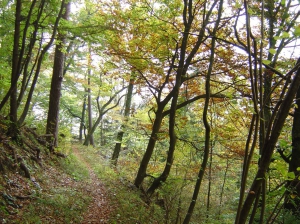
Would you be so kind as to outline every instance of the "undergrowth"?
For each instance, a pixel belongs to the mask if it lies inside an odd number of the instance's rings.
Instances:
[[[182,223],[189,200],[188,196],[192,191],[193,181],[188,181],[173,175],[163,184],[151,198],[133,185],[135,174],[139,164],[135,158],[121,158],[117,167],[113,167],[108,159],[103,156],[102,149],[83,146],[76,142],[71,143],[66,141],[63,148],[56,148],[59,155],[66,154],[67,157],[59,157],[48,153],[46,148],[39,144],[35,137],[27,133],[24,137],[28,143],[24,148],[13,144],[0,133],[0,137],[6,141],[0,144],[0,167],[1,171],[0,180],[0,223],[84,223],[83,216],[88,210],[93,198],[87,187],[91,182],[90,172],[91,168],[105,187],[110,200],[109,205],[113,208],[109,215],[109,224],[157,224]],[[198,203],[194,213],[193,223],[230,223],[231,217],[219,217],[211,215],[207,220],[206,210],[200,209],[204,207],[205,195],[200,198],[202,203]],[[21,163],[26,167],[30,175],[26,177],[26,173],[21,168]],[[39,157],[35,156],[37,146],[40,151]],[[71,151],[76,146],[76,154]],[[211,210],[212,214],[217,211]]]
[[[149,203],[149,201],[142,199],[146,197],[137,189],[132,185],[131,180],[128,180],[128,176],[124,173],[115,168],[112,168],[109,161],[100,156],[99,149],[86,148],[82,150],[82,154],[88,162],[93,168],[95,172],[98,176],[100,180],[104,182],[109,191],[112,205],[113,203],[114,210],[110,217],[110,223],[115,224],[124,224],[139,223],[146,224],[166,223],[165,218],[165,213],[164,209],[160,206],[154,203]]]
[[[85,192],[85,186],[89,179],[89,174],[87,168],[76,157],[71,154],[64,158],[49,154],[44,146],[37,141],[36,137],[28,132],[21,133],[23,142],[27,144],[20,145],[14,144],[9,138],[5,136],[5,130],[0,130],[0,167],[1,171],[0,178],[0,223],[76,223],[82,222],[82,215],[86,210],[92,198]],[[40,151],[39,157],[36,157],[37,147]],[[26,174],[23,167],[29,172]]]
[[[89,180],[89,175],[86,167],[82,164],[73,155],[69,155],[67,159],[59,159],[55,161],[55,165],[49,168],[47,176],[43,175],[40,180],[46,188],[41,190],[42,191],[35,200],[33,200],[28,209],[22,214],[22,218],[20,219],[20,223],[73,223],[80,223],[82,220],[82,215],[86,210],[88,205],[91,200],[90,196],[84,191],[84,184]]]

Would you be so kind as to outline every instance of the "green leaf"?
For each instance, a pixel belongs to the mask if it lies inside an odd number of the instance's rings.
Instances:
[[[283,32],[281,36],[283,38],[289,38],[290,36],[288,32]]]
[[[232,100],[231,103],[235,105],[237,104],[237,100]]]
[[[286,1],[285,0],[281,0],[281,5],[283,5],[284,6]]]
[[[248,11],[249,15],[254,15],[254,11],[250,8],[248,8]]]
[[[295,179],[295,175],[294,172],[289,172],[287,175],[288,179],[292,180]]]
[[[238,1],[236,1],[235,4],[235,8],[237,9],[241,8],[242,4]]]
[[[299,26],[295,28],[294,35],[296,36],[300,36],[300,26]]]
[[[283,38],[282,37],[276,36],[274,36],[274,40],[278,40]]]
[[[262,60],[262,63],[267,65],[271,63],[271,61],[269,60]],[[271,53],[271,52],[270,51],[270,53]]]
[[[288,146],[289,142],[283,139],[281,140],[279,140],[279,144],[281,148],[286,148]]]
[[[275,53],[276,55],[276,50],[271,48],[270,47],[269,52],[274,55]]]

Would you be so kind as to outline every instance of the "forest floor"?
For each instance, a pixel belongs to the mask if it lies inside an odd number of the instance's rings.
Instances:
[[[113,205],[118,203],[110,201],[110,194],[89,163],[83,155],[87,153],[86,150],[80,150],[76,144],[71,146],[71,153],[70,158],[56,158],[49,164],[44,162],[42,167],[36,169],[30,166],[30,161],[24,161],[31,173],[30,179],[25,177],[21,170],[14,168],[11,170],[6,170],[5,174],[0,176],[0,223],[80,223],[84,224],[95,223],[112,223],[110,220],[110,215],[114,209]]]
[[[83,220],[82,224],[99,223],[108,223],[109,221],[109,216],[112,210],[113,210],[113,206],[110,204],[110,200],[108,197],[107,189],[106,188],[99,178],[98,178],[90,164],[89,164],[81,154],[77,147],[73,145],[73,153],[81,163],[85,165],[88,170],[90,178],[89,182],[86,186],[86,187],[85,191],[91,196],[92,200],[93,201],[89,204],[87,212],[83,215]]]
[[[21,128],[22,140],[21,144],[17,144],[5,135],[5,127],[0,121],[0,224],[51,224],[55,223],[62,224],[115,224],[140,224],[145,223],[154,224],[165,223],[164,208],[154,202],[150,203],[141,191],[134,187],[132,183],[136,162],[126,159],[120,159],[117,167],[112,167],[107,155],[110,149],[82,146],[79,142],[69,139],[60,143],[60,147],[55,149],[55,153],[50,153],[41,139],[32,128]]]

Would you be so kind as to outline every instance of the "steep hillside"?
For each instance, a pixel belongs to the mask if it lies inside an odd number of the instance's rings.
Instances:
[[[78,160],[71,152],[70,148],[67,156],[61,153],[49,154],[43,136],[37,134],[34,129],[26,127],[22,127],[20,133],[20,141],[18,144],[14,142],[6,135],[7,127],[2,119],[0,126],[0,168],[1,172],[0,179],[0,223],[83,223],[92,198],[96,189],[90,184],[91,180],[90,174],[88,168]],[[107,223],[108,217],[104,217],[102,223]]]
[[[22,127],[20,133],[21,138],[18,145],[6,135],[7,127],[2,119],[0,129],[0,223],[125,223],[164,223],[164,212],[162,208],[154,203],[147,204],[141,198],[141,192],[134,188],[130,182],[119,173],[117,169],[113,168],[108,160],[102,157],[97,148],[85,147],[75,142],[66,141],[61,151],[51,155],[45,146],[45,142],[42,135],[37,134],[35,130],[27,127]]]

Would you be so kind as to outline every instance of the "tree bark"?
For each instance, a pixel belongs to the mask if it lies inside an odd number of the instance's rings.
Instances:
[[[88,146],[90,142],[90,139],[96,129],[100,123],[104,115],[110,110],[118,106],[120,101],[124,95],[120,97],[116,103],[112,106],[108,108],[107,108],[109,105],[126,87],[123,87],[112,96],[110,98],[102,107],[100,107],[99,102],[99,96],[97,100],[98,106],[99,115],[97,119],[93,125],[92,126],[88,134],[87,135],[83,144],[84,145]]]
[[[36,1],[38,0],[33,0],[31,3],[30,9],[26,17],[26,23],[23,31],[22,46],[21,46],[19,58],[22,58],[22,60],[19,60],[18,67],[19,73],[23,75],[21,87],[19,91],[19,95],[17,100],[19,108],[19,106],[25,93],[28,83],[29,80],[32,73],[28,73],[28,67],[31,61],[32,53],[35,44],[37,40],[37,32],[39,27],[39,23],[43,10],[45,1],[41,1],[40,5],[38,6],[39,8],[39,12],[36,17],[36,21],[34,24],[34,30],[32,33],[28,46],[26,46],[27,32],[30,25],[31,18],[33,14],[33,10],[36,6]],[[23,61],[23,56],[26,48],[28,51],[26,54],[26,59],[25,57]]]
[[[221,0],[219,3],[218,15],[217,20],[214,26],[212,35],[213,37],[211,42],[211,46],[210,51],[211,52],[210,57],[209,65],[206,77],[205,84],[205,91],[206,95],[205,102],[203,110],[203,121],[205,129],[205,140],[203,160],[200,167],[195,185],[193,195],[187,212],[185,218],[183,222],[183,224],[187,224],[189,223],[193,213],[195,207],[199,192],[205,172],[206,167],[208,162],[210,149],[211,147],[210,140],[211,136],[211,129],[208,118],[208,111],[210,98],[211,88],[210,89],[211,76],[213,68],[215,55],[215,49],[216,41],[215,36],[218,29],[221,18],[221,16],[223,5],[223,0]],[[215,4],[218,2],[216,1],[213,3]]]
[[[169,118],[169,148],[166,162],[164,170],[160,176],[153,181],[151,185],[147,191],[147,194],[152,195],[157,188],[161,185],[161,183],[166,181],[170,173],[174,158],[174,155],[177,137],[175,131],[175,127],[176,113],[178,97],[179,93],[179,89],[182,83],[181,78],[183,76],[183,72],[180,68],[177,72],[176,79],[176,83],[174,87],[173,97],[171,103],[170,113]],[[182,60],[182,68],[183,66],[184,60],[183,62]],[[184,55],[181,57],[184,58]]]
[[[121,148],[122,140],[123,138],[125,125],[128,120],[129,114],[130,116],[131,102],[132,96],[134,83],[134,79],[130,79],[127,92],[125,104],[124,119],[125,119],[123,125],[122,123],[120,131],[117,134],[117,141],[114,150],[111,160],[113,165],[116,166]]]
[[[19,126],[20,125],[24,122],[29,110],[31,101],[39,75],[43,60],[43,58],[46,53],[49,49],[53,43],[56,36],[57,31],[60,19],[62,16],[63,9],[63,5],[64,1],[63,0],[61,7],[54,25],[52,35],[49,42],[46,45],[42,50],[37,60],[37,64],[34,77],[32,82],[24,108],[22,113],[18,121]]]
[[[143,181],[146,176],[146,171],[153,152],[158,137],[157,134],[159,132],[163,117],[162,115],[163,111],[165,105],[161,103],[157,105],[159,106],[158,107],[156,112],[156,116],[153,124],[151,133],[147,147],[143,157],[140,163],[140,165],[135,179],[134,184],[137,188],[140,188]]]
[[[49,105],[47,122],[46,133],[48,134],[52,134],[52,137],[49,137],[48,142],[50,145],[50,151],[54,153],[54,147],[56,147],[58,143],[59,109],[60,100],[61,94],[61,86],[63,78],[64,64],[65,54],[63,49],[65,45],[66,35],[65,33],[59,33],[56,46],[54,59],[53,72],[51,83]],[[68,20],[69,18],[71,2],[67,3],[63,3],[61,7],[65,9],[64,15],[63,13],[62,17],[64,20]]]
[[[296,96],[296,105],[294,111],[293,123],[292,130],[292,151],[291,158],[289,164],[289,172],[294,172],[295,176],[294,180],[288,182],[288,186],[287,187],[288,189],[284,207],[289,210],[295,215],[299,217],[300,217],[300,187],[299,174],[300,174],[299,170],[297,170],[300,166],[300,89],[299,87]],[[300,63],[300,60],[298,60],[298,63]]]
[[[246,12],[247,46],[239,40],[237,29],[235,28],[236,37],[241,46],[242,44],[249,57],[249,68],[249,72],[252,79],[252,88],[253,103],[255,110],[255,114],[253,115],[259,122],[256,121],[253,130],[249,132],[249,141],[252,137],[252,146],[256,147],[256,143],[255,139],[257,134],[259,134],[259,152],[260,156],[259,163],[259,167],[262,160],[262,156],[265,154],[264,150],[269,150],[265,146],[270,138],[271,133],[275,130],[271,130],[273,123],[272,119],[277,115],[277,108],[271,112],[271,101],[277,98],[274,94],[275,87],[271,85],[274,83],[274,75],[275,73],[285,80],[287,77],[276,71],[275,67],[281,52],[288,42],[285,40],[278,40],[275,36],[280,36],[285,30],[279,27],[278,24],[282,27],[288,27],[287,30],[290,30],[294,25],[300,14],[296,12],[292,17],[277,17],[281,13],[286,13],[290,11],[291,7],[291,1],[285,5],[279,5],[277,6],[275,1],[262,1],[261,8],[260,39],[261,37],[260,48],[260,52],[257,47],[258,43],[257,39],[251,32],[250,25],[250,19],[251,15],[247,12],[248,2],[244,0],[244,7]],[[240,198],[239,205],[237,210],[236,223],[240,220],[241,212],[241,207],[244,200],[245,188],[249,166],[248,162],[244,162],[244,168],[242,178],[242,184],[240,190]],[[261,190],[260,201],[260,222],[263,222],[264,212],[266,203],[265,199],[267,180],[262,181]],[[272,63],[268,65],[263,64],[261,59],[263,58],[263,40],[266,40],[269,44],[268,49],[276,49],[276,54],[268,52],[267,59]],[[245,161],[250,161],[251,157],[250,154],[245,153]],[[254,207],[252,211],[254,217],[256,211]],[[267,39],[265,37],[267,29],[268,32]],[[282,90],[281,96],[286,92]],[[259,124],[259,132],[256,131],[258,126]],[[246,152],[249,144],[247,142]],[[263,67],[267,68],[262,72]],[[251,71],[252,67],[254,67],[254,71]],[[285,88],[288,86],[286,81]],[[268,27],[264,26],[268,23]]]
[[[79,140],[81,143],[83,139],[83,135],[85,135],[85,120],[86,104],[86,97],[85,95],[82,108],[81,117],[79,131]]]
[[[177,107],[178,92],[179,88],[185,80],[187,70],[203,41],[206,27],[212,11],[217,3],[215,0],[203,18],[203,24],[197,36],[197,41],[187,55],[187,50],[191,26],[194,20],[193,7],[193,0],[184,1],[183,17],[184,21],[184,29],[180,47],[176,46],[175,54],[173,55],[172,62],[166,77],[165,83],[167,83],[172,70],[176,70],[176,81],[175,85],[164,100],[160,101],[164,85],[162,85],[158,92],[158,97],[156,97],[157,105],[157,109],[155,113],[155,121],[152,128],[152,132],[149,140],[147,148],[140,165],[135,181],[135,186],[139,188],[141,185],[146,175],[146,170],[155,146],[157,138],[157,134],[160,128],[163,117],[170,113],[169,124],[170,141],[167,161],[168,161],[162,174],[153,182],[152,186],[148,190],[148,194],[154,191],[160,184],[160,180],[163,181],[168,177],[173,161],[174,150],[175,150],[176,135],[173,129],[173,125],[175,124],[175,118]],[[171,108],[167,111],[163,111],[166,105],[171,99],[172,98]],[[177,52],[180,52],[179,60],[179,64],[175,67],[175,60]],[[194,101],[192,100],[182,104],[181,107]]]
[[[256,197],[256,195],[259,191],[262,185],[262,182],[269,167],[272,155],[277,142],[281,131],[287,117],[294,98],[296,94],[300,84],[300,68],[298,68],[297,72],[292,82],[289,87],[284,99],[280,103],[279,110],[274,120],[273,125],[270,131],[267,131],[267,133],[270,133],[270,137],[266,140],[264,145],[262,157],[260,162],[259,167],[248,194],[246,199],[241,210],[239,218],[236,221],[236,223],[241,224],[245,223],[249,214],[251,208]]]
[[[89,143],[87,144],[85,142],[85,145],[89,145],[89,144],[93,146],[94,146],[94,141],[92,129],[93,125],[92,108],[91,90],[91,59],[92,61],[91,54],[91,48],[89,44],[88,66],[88,90],[87,88],[88,96],[88,108],[87,106],[88,112],[88,135]],[[102,119],[102,116],[101,117]],[[99,121],[100,123],[100,120]]]
[[[19,58],[19,49],[20,33],[21,13],[22,1],[20,0],[16,0],[15,25],[14,39],[13,52],[12,62],[11,83],[11,92],[9,96],[10,98],[10,110],[9,115],[10,125],[8,131],[8,135],[12,137],[13,140],[17,140],[18,136],[17,117],[17,82],[19,77],[19,73],[18,64],[20,59],[21,61],[21,58]]]

